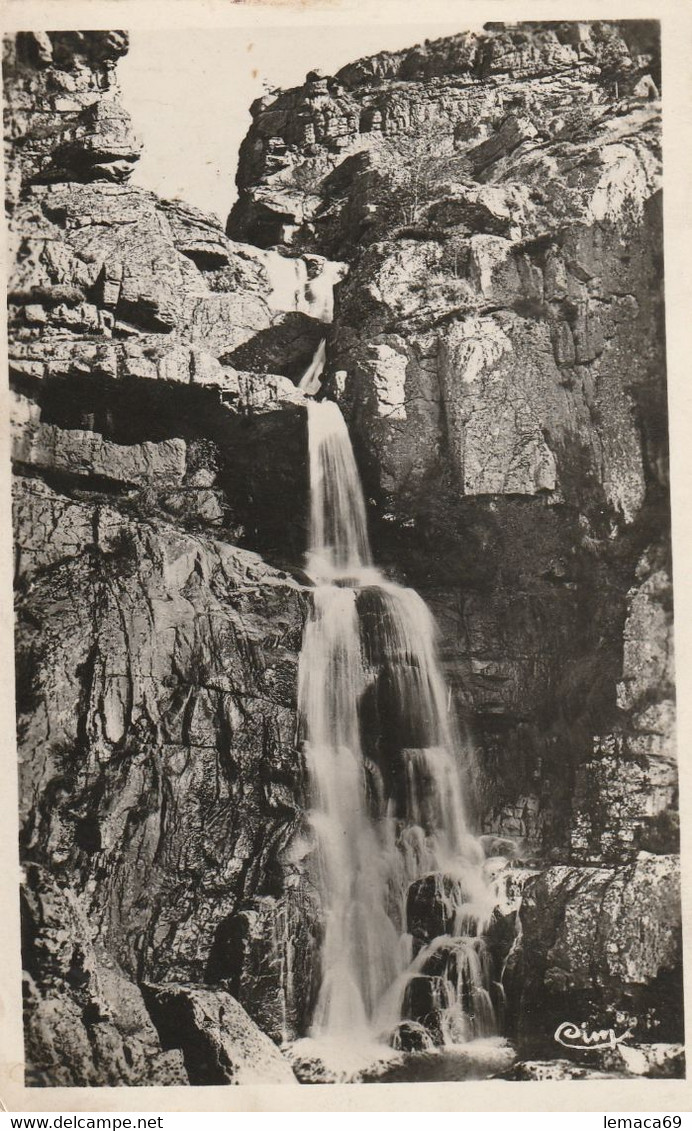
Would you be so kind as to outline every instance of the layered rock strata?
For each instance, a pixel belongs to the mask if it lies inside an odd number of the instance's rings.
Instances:
[[[304,399],[294,385],[326,335],[328,388],[347,414],[367,492],[376,559],[421,591],[440,622],[445,666],[477,765],[476,801],[488,854],[522,858],[513,908],[490,940],[506,968],[507,1028],[532,1058],[556,1054],[551,1032],[568,1005],[576,1022],[638,1024],[639,1070],[680,1071],[680,1056],[650,1051],[680,1039],[675,750],[659,179],[659,62],[655,23],[504,25],[365,60],[256,103],[238,171],[239,197],[225,234],[217,219],[128,183],[141,148],[118,98],[115,65],[128,46],[124,33],[22,33],[5,45],[7,207],[13,256],[9,285],[10,375],[14,404],[17,695],[21,777],[27,1080],[52,1085],[240,1082],[262,1061],[271,1079],[291,1078],[253,1024],[278,1043],[305,1032],[314,999],[321,926],[312,888],[302,760],[294,742],[297,657],[309,595],[299,570],[305,545],[307,485]],[[435,936],[441,909],[422,900],[416,908],[419,939]]]
[[[21,782],[22,853],[27,870],[24,958],[27,974],[27,1079],[34,1084],[153,1084],[247,1079],[263,1038],[238,1003],[210,1006],[200,987],[233,975],[219,948],[230,921],[261,897],[277,938],[285,901],[302,883],[302,769],[294,738],[296,671],[306,600],[304,586],[279,565],[301,562],[307,496],[304,399],[277,360],[286,341],[293,342],[290,365],[300,370],[311,358],[329,312],[308,293],[327,265],[315,256],[307,267],[226,239],[218,220],[127,183],[140,149],[117,97],[114,63],[128,46],[123,33],[27,33],[6,44],[8,209],[13,257],[9,284],[10,376],[13,399],[18,726]],[[145,1003],[138,985],[171,983],[190,1005],[178,1044],[160,1040],[150,1019],[169,1009],[164,991]],[[293,944],[307,965],[303,1008],[309,1008],[313,942],[307,915]],[[271,976],[277,1016],[286,972],[277,959]],[[207,1033],[208,1079],[190,1049],[204,1041],[195,1027]],[[235,1032],[248,1047],[238,1061],[224,1053]],[[241,544],[271,551],[275,567]],[[221,1022],[235,1010],[229,1036]]]

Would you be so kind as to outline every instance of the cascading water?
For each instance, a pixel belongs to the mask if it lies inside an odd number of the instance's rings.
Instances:
[[[322,339],[317,348],[310,364],[306,370],[299,384],[298,388],[308,396],[314,396],[319,390],[326,360],[326,339]]]
[[[312,611],[305,630],[299,673],[299,726],[307,763],[318,864],[317,880],[324,916],[320,987],[310,1035],[319,1042],[339,1041],[354,1044],[391,1039],[402,1017],[419,1018],[423,1013],[436,1032],[437,1043],[465,1041],[495,1032],[491,966],[482,935],[498,900],[484,873],[484,853],[468,828],[461,783],[463,753],[448,708],[448,694],[436,654],[435,624],[419,594],[387,581],[371,563],[363,494],[345,421],[335,402],[308,402],[311,513],[308,570],[315,582]],[[431,885],[431,898],[446,920],[432,942],[410,934],[409,906],[416,881]],[[424,1007],[415,1004],[422,976],[429,998]]]
[[[319,321],[327,323],[333,321],[334,287],[346,274],[346,265],[317,257],[298,256],[294,257],[285,256],[274,250],[269,250],[263,258],[270,285],[270,304],[277,310],[303,313]]]

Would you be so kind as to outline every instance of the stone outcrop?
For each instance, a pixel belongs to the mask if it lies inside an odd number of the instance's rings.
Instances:
[[[254,893],[253,871],[267,876],[299,819],[300,769],[293,745],[296,654],[300,644],[303,599],[299,586],[247,552],[152,521],[130,520],[110,505],[71,503],[31,480],[21,482],[20,517],[41,540],[39,551],[28,552],[17,605],[18,701],[24,784],[25,844],[58,874],[78,886],[87,902],[89,919],[127,970],[158,979],[165,973],[202,979],[215,928],[244,892]],[[20,531],[17,550],[25,555]]]
[[[22,898],[23,956],[27,971],[24,980],[27,1086],[58,1086],[179,1085],[189,1083],[180,1051],[163,1051],[140,991],[105,949],[96,945],[80,902],[71,890],[60,886],[43,868],[33,865],[28,868]]]
[[[290,1065],[273,1043],[250,1019],[238,1002],[227,993],[214,987],[167,984],[162,986],[144,985],[144,993],[164,1047],[182,1048],[190,1083],[198,1085],[240,1084],[297,1084]]]
[[[280,1045],[309,1030],[319,986],[319,952],[320,912],[315,893],[301,866],[301,860],[309,854],[310,840],[306,837],[302,844],[297,838],[284,859],[284,867],[290,863],[292,867],[282,896],[264,895],[245,900],[238,910],[222,920],[216,930],[206,970],[206,980],[221,983],[247,1009],[263,1031]]]
[[[117,98],[114,62],[128,47],[122,33],[26,33],[5,44],[5,78],[8,95],[8,207],[13,257],[9,287],[10,373],[13,401],[17,693],[23,859],[27,868],[25,927],[27,1081],[43,1085],[201,1083],[199,1056],[225,1081],[245,1080],[255,1059],[275,1081],[294,1079],[288,1063],[224,989],[211,988],[210,958],[228,920],[261,899],[279,921],[286,895],[306,882],[302,764],[295,742],[296,673],[307,595],[301,583],[254,552],[267,548],[276,563],[300,564],[307,502],[305,403],[290,376],[270,364],[294,319],[301,319],[303,345],[294,349],[294,365],[306,364],[324,333],[323,257],[311,260],[314,310],[304,290],[277,287],[277,277],[298,270],[280,256],[230,241],[215,218],[127,184],[140,150]],[[261,1017],[279,1042],[286,974],[278,961],[265,981],[273,994],[271,1017]],[[150,1017],[174,1010],[169,983],[182,1002],[178,1044],[162,1042]],[[313,957],[305,920],[304,1001],[310,1002]],[[140,990],[144,983],[158,986],[155,1008]],[[242,346],[249,350],[243,366],[233,362]]]
[[[302,826],[302,774],[294,744],[296,656],[300,643],[304,600],[300,586],[250,553],[204,536],[187,534],[159,520],[130,518],[107,502],[76,502],[31,479],[19,481],[17,552],[21,568],[17,605],[18,702],[25,858],[40,861],[80,908],[91,939],[131,978],[203,981],[215,936],[225,919],[259,891],[271,902],[288,882],[301,883],[301,856],[292,848]],[[274,1014],[282,1012],[279,972],[272,984]],[[25,544],[22,529],[33,535]],[[32,972],[32,952],[25,957]]]
[[[302,88],[266,95],[252,106],[253,125],[243,145],[238,175],[239,197],[228,226],[261,246],[290,242],[311,250],[342,245],[349,252],[370,228],[380,235],[395,206],[401,223],[415,223],[434,194],[429,191],[438,179],[435,162],[451,162],[462,210],[470,187],[474,204],[466,212],[495,213],[494,236],[522,224],[522,202],[539,222],[554,220],[555,192],[566,189],[563,216],[574,206],[580,217],[590,212],[602,219],[610,207],[619,205],[612,162],[593,162],[587,180],[592,195],[586,200],[565,159],[576,155],[578,163],[602,142],[624,142],[629,171],[637,174],[625,193],[650,190],[656,168],[645,148],[655,131],[660,64],[657,24],[634,21],[618,24],[608,22],[497,26],[483,34],[465,33],[397,53],[375,56],[343,68],[335,77],[309,73]],[[502,176],[510,193],[491,189],[477,205],[476,186],[497,183],[496,162],[520,174],[538,166],[545,175],[543,199],[522,193],[522,176]],[[627,120],[619,125],[603,112],[605,102],[615,98],[636,104],[636,123],[645,136],[631,138]],[[387,175],[399,178],[404,199],[387,201]],[[403,168],[388,173],[383,158],[403,158]],[[656,78],[644,91],[640,80],[644,73]]]
[[[555,1054],[554,1035],[559,1025],[570,1020],[594,1032],[612,1027],[619,1036],[631,1029],[634,1041],[677,1041],[680,1035],[680,1001],[682,997],[679,865],[676,857],[641,853],[631,865],[614,869],[556,866],[525,884],[520,913],[522,933],[520,954],[507,982],[514,1009],[517,1035],[524,1046]],[[628,1056],[624,1043],[621,1056]]]

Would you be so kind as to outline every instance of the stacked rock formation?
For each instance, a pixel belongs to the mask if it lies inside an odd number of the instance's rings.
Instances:
[[[300,877],[300,859],[283,859],[302,817],[300,767],[294,746],[296,669],[305,603],[301,583],[237,543],[253,543],[252,527],[266,503],[262,537],[279,547],[273,557],[298,560],[306,494],[303,399],[288,377],[234,366],[235,351],[260,337],[255,353],[265,364],[277,341],[292,339],[299,368],[323,333],[318,318],[275,307],[271,256],[227,240],[217,219],[127,184],[140,148],[117,97],[114,64],[128,46],[123,33],[22,34],[6,46],[5,75],[8,115],[8,207],[14,255],[9,294],[10,372],[14,404],[17,683],[23,854],[28,867],[25,912],[28,1080],[37,1084],[187,1082],[180,1052],[163,1052],[137,985],[174,981],[179,996],[156,995],[156,1024],[185,997],[206,980],[215,938],[238,907],[261,896],[274,909],[286,876]],[[222,1056],[212,1082],[249,1077]],[[189,1081],[206,1082],[207,1074],[192,1056]]]

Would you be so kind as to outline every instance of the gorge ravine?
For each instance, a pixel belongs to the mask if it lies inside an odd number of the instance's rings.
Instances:
[[[8,213],[13,256],[9,288],[9,368],[13,395],[18,735],[20,759],[27,1079],[38,1085],[296,1081],[279,1044],[307,1034],[319,999],[317,960],[323,941],[303,756],[296,742],[299,654],[316,587],[302,567],[309,536],[308,399],[296,387],[324,338],[323,394],[344,412],[362,478],[374,557],[393,584],[417,591],[440,625],[439,663],[473,779],[472,809],[489,858],[522,857],[522,868],[503,867],[512,908],[492,925],[506,993],[502,1026],[521,1059],[514,1072],[586,1073],[595,1063],[557,1048],[552,1035],[563,1020],[636,1029],[636,1041],[604,1067],[614,1073],[681,1071],[681,983],[670,547],[660,208],[660,81],[657,24],[645,21],[504,25],[370,58],[258,101],[239,160],[239,197],[225,233],[215,218],[130,183],[141,148],[117,94],[117,61],[128,48],[124,32],[23,32],[5,43]],[[419,955],[439,935],[453,935],[448,892],[433,883],[406,910]],[[396,670],[365,696],[364,758],[386,774],[406,744],[383,751],[378,720]],[[358,597],[361,625],[382,612],[382,599],[364,587]],[[364,632],[369,669],[386,671],[376,633]],[[403,781],[384,785],[404,812]],[[435,989],[432,972],[413,988],[422,997]]]

